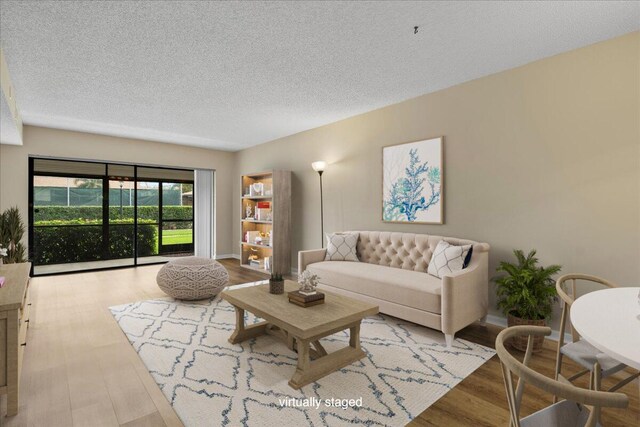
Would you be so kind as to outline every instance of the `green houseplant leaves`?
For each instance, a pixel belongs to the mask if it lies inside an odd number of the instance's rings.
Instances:
[[[517,260],[517,264],[502,261],[496,271],[506,273],[493,279],[497,286],[498,306],[505,315],[512,315],[523,319],[540,320],[548,318],[551,314],[554,302],[558,300],[555,287],[555,280],[551,277],[562,269],[560,265],[552,265],[548,267],[538,266],[538,259],[535,255],[537,250],[532,250],[525,256],[522,250],[514,250],[514,254]]]
[[[9,264],[14,263],[21,263],[27,261],[26,250],[22,242],[25,231],[25,226],[17,206],[9,209],[0,214],[0,243],[2,247],[7,249],[7,256],[3,258],[4,262]]]

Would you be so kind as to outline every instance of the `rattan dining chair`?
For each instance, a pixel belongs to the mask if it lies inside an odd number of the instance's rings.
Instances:
[[[602,407],[623,408],[628,407],[628,398],[625,394],[588,390],[547,377],[541,374],[527,366],[533,353],[533,337],[550,335],[551,329],[547,327],[525,326],[514,326],[501,331],[497,337],[495,347],[501,363],[508,404],[510,412],[510,426],[521,427],[554,427],[577,426],[593,427],[598,425]],[[564,399],[540,410],[520,420],[519,414],[525,384],[529,384],[539,389]],[[506,350],[504,342],[511,338],[528,335],[528,344],[522,363]],[[514,374],[519,378],[514,387]]]
[[[615,373],[624,369],[626,365],[605,354],[579,336],[568,318],[571,306],[577,297],[578,283],[591,282],[611,288],[617,288],[616,284],[598,277],[584,274],[567,274],[560,277],[556,283],[556,290],[562,301],[562,309],[560,329],[556,357],[555,379],[571,383],[578,378],[588,373],[590,377],[590,388],[594,390],[601,390],[601,380]],[[564,377],[561,372],[564,355],[578,364],[584,369],[568,378]],[[615,391],[627,384],[640,375],[635,373],[614,385],[607,391]],[[569,322],[573,342],[567,343],[563,342],[567,326]],[[571,282],[571,286],[567,287],[567,282]]]

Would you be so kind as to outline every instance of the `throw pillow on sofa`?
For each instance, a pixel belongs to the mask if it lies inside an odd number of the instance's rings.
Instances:
[[[353,261],[358,262],[359,260],[357,256],[356,250],[359,234],[355,233],[334,233],[326,235],[327,241],[327,249],[325,259],[325,261]]]
[[[454,246],[443,240],[437,245],[428,266],[427,272],[431,275],[440,278],[442,278],[445,274],[459,271],[465,268],[468,264],[470,260],[472,252],[472,245]]]

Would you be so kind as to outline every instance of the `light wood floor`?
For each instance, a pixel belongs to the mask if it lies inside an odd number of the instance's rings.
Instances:
[[[19,415],[11,418],[0,417],[0,426],[180,426],[179,420],[109,312],[109,306],[164,296],[155,284],[155,277],[160,265],[135,268],[32,279],[32,310],[21,383]],[[494,357],[418,417],[411,425],[462,425],[485,426],[505,425],[509,418],[498,360]],[[604,426],[640,426],[640,413],[638,399],[638,383],[634,382],[621,390],[631,397],[631,407],[626,410],[607,410],[603,415]],[[491,346],[498,331],[495,327],[473,325],[460,333],[460,337]],[[222,260],[234,284],[264,279],[264,275],[239,268],[237,260]],[[522,408],[525,414],[547,405],[551,398],[527,388]],[[555,352],[550,346],[534,358],[536,368],[549,374],[553,371]],[[6,399],[2,400],[0,413],[4,415]]]

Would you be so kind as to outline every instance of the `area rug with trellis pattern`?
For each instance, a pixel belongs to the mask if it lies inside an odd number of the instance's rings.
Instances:
[[[138,302],[109,308],[112,314],[185,426],[340,426],[351,423],[372,426],[403,426],[435,402],[495,354],[492,349],[457,338],[452,348],[446,348],[440,332],[384,315],[364,319],[361,328],[361,345],[367,357],[298,390],[294,390],[287,385],[296,368],[297,354],[274,336],[264,335],[233,346],[227,340],[235,328],[235,310],[227,301],[216,299],[193,303],[161,299]],[[347,346],[350,339],[346,331],[325,338],[321,341],[328,352]],[[261,320],[248,313],[247,325]]]

